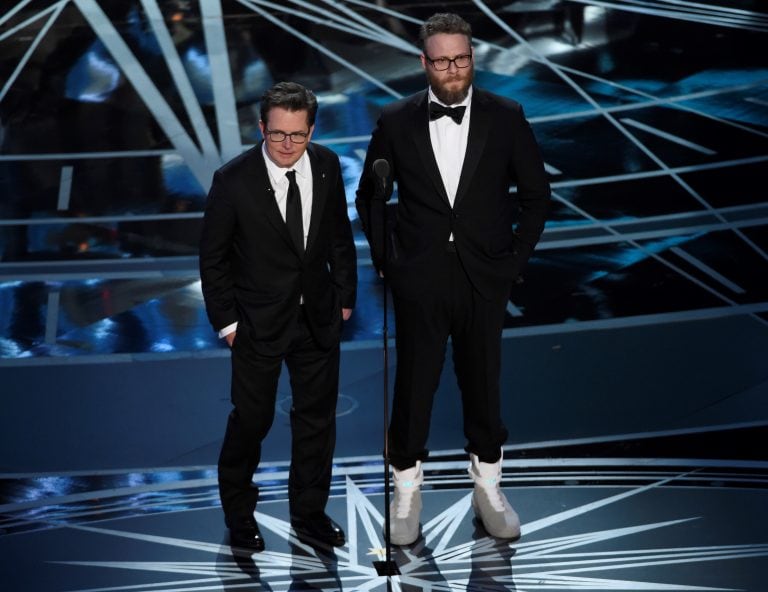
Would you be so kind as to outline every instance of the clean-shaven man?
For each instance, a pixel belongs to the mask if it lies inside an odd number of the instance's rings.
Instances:
[[[232,372],[231,395],[232,407],[217,467],[220,495],[231,544],[261,551],[265,545],[254,515],[259,490],[251,481],[261,457],[261,444],[273,422],[278,381],[283,361],[289,370],[292,394],[289,505],[292,526],[300,539],[335,546],[345,545],[345,532],[325,512],[330,487],[338,390],[341,322],[350,318],[356,299],[356,257],[338,156],[327,148],[311,143],[318,103],[313,93],[299,84],[284,81],[269,89],[261,99],[260,127],[264,140],[217,171],[208,197],[200,246],[200,270],[207,313],[214,328],[231,347]]]

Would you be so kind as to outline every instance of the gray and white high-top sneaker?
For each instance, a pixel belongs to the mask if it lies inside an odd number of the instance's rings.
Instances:
[[[394,496],[390,506],[390,542],[395,545],[402,546],[409,545],[416,541],[419,535],[420,525],[420,514],[422,507],[420,487],[423,481],[423,473],[421,461],[417,461],[415,466],[404,470],[397,470],[393,466]]]
[[[476,516],[489,534],[497,538],[506,539],[516,539],[520,537],[520,522],[517,514],[510,505],[500,488],[502,461],[501,457],[496,463],[481,463],[476,455],[470,453],[470,463],[468,472],[474,483],[474,489],[472,499],[472,505]]]

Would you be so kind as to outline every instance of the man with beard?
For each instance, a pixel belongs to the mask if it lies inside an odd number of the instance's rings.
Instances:
[[[386,276],[392,290],[396,321],[397,370],[388,444],[395,488],[391,509],[391,544],[411,545],[419,537],[420,492],[433,399],[441,375],[447,341],[451,337],[455,371],[462,398],[464,429],[470,461],[469,474],[474,482],[473,511],[490,535],[506,539],[519,538],[520,521],[500,489],[502,448],[508,434],[500,418],[500,357],[502,328],[510,291],[543,232],[550,192],[537,144],[520,104],[472,86],[474,72],[470,25],[455,14],[434,14],[421,26],[422,63],[430,88],[384,107],[372,135],[355,202],[379,273]],[[395,181],[399,190],[396,214],[392,227],[383,232],[384,196],[390,195]],[[382,185],[372,166],[379,159],[387,160],[391,172]]]

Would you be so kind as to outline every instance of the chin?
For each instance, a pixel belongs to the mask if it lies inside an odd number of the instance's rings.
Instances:
[[[452,105],[460,102],[464,100],[468,93],[468,87],[464,88],[450,89],[443,88],[440,93],[435,93],[441,101],[448,105]]]
[[[474,71],[470,71],[459,76],[452,77],[449,79],[441,79],[432,73],[428,73],[428,80],[437,98],[446,104],[451,105],[463,101],[466,97],[474,77]]]
[[[467,80],[457,80],[438,86],[433,86],[433,90],[438,99],[448,105],[451,105],[463,101],[467,96],[469,88],[471,85],[471,79]]]

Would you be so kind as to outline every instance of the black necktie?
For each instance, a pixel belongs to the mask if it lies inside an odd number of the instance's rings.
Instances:
[[[429,102],[429,114],[430,120],[435,120],[447,115],[457,124],[461,124],[466,108],[466,106],[452,107],[447,107],[435,102]]]
[[[292,170],[286,173],[289,183],[286,202],[286,223],[289,233],[293,240],[299,252],[303,254],[304,250],[304,238],[301,199],[300,191],[295,178],[296,172]]]

